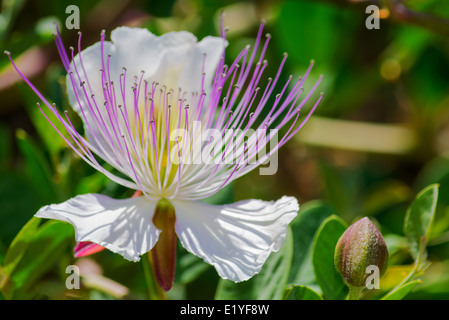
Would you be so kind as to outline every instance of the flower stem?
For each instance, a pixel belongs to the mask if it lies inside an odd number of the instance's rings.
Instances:
[[[164,290],[160,286],[155,276],[154,271],[151,252],[142,256],[142,262],[146,281],[148,290],[148,296],[150,300],[167,300]]]
[[[358,300],[360,299],[360,295],[362,288],[359,287],[349,286],[349,291],[348,300]]]
[[[420,241],[418,255],[414,263],[414,267],[413,268],[405,278],[395,287],[389,292],[385,295],[383,299],[391,295],[401,288],[403,286],[410,282],[414,279],[416,275],[422,272],[423,265],[425,264],[426,260],[426,240],[423,236]]]

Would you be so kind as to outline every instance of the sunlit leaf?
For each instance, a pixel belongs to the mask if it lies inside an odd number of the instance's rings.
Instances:
[[[31,90],[23,84],[17,84],[16,87],[20,93],[26,110],[35,127],[50,153],[55,153],[66,147],[66,143],[52,127],[52,126],[38,108],[36,104],[39,100]],[[46,112],[46,116],[67,139],[71,139],[70,138],[63,126],[54,114],[50,112]],[[48,108],[41,103],[42,107],[41,107],[44,111]]]
[[[400,300],[404,298],[415,286],[422,283],[422,281],[420,280],[416,280],[405,284],[396,290],[389,294],[388,294],[381,299],[383,300]]]
[[[392,289],[401,283],[413,269],[413,265],[393,265],[388,267],[385,273],[380,280],[380,290],[384,293]]]
[[[429,186],[420,192],[416,197],[416,198],[409,208],[407,212],[404,224],[404,232],[408,240],[410,250],[413,256],[416,258],[419,250],[419,245],[424,237],[424,244],[428,239],[432,222],[434,218],[438,197],[438,185],[434,184]]]
[[[61,255],[68,250],[73,241],[73,227],[69,224],[64,222],[53,220],[40,225],[41,219],[33,218],[17,236],[6,255],[4,266],[2,269],[1,286],[2,291],[6,298],[24,299],[30,298],[29,291],[45,273],[54,268],[55,264],[61,259]]]
[[[30,244],[38,229],[40,223],[40,219],[33,217],[29,221],[20,231],[12,242],[6,254],[1,270],[2,274],[2,279],[0,282],[3,291],[5,281],[6,281],[4,277],[8,277],[14,270],[22,258]]]

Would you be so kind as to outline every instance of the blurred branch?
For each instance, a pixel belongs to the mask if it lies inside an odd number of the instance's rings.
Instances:
[[[386,8],[389,12],[389,19],[396,22],[409,24],[418,26],[443,35],[449,36],[449,19],[445,19],[428,13],[417,12],[410,9],[402,3],[402,0],[323,0],[345,6],[350,5],[365,7],[372,4],[376,5],[380,8]]]
[[[383,0],[384,6],[390,11],[391,17],[394,21],[402,22],[416,25],[444,35],[449,35],[449,20],[440,17],[425,13],[417,12],[409,9],[399,0]]]
[[[308,121],[307,125],[301,130],[301,134],[296,136],[298,141],[309,145],[364,152],[400,155],[408,154],[412,152],[416,149],[418,141],[415,133],[410,129],[402,125],[380,124],[327,118],[318,116],[313,116]]]

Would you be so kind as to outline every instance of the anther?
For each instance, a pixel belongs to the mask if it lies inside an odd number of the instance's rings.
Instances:
[[[5,54],[9,56],[12,54],[8,51],[6,50],[5,49],[4,54]]]

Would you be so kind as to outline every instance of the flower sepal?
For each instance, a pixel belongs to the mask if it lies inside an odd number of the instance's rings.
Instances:
[[[169,291],[173,284],[175,275],[176,261],[176,256],[177,236],[175,230],[175,220],[176,222],[175,210],[171,203],[164,198],[160,200],[156,206],[153,218],[153,223],[161,232],[158,241],[151,251],[155,275],[158,282],[165,291]]]

